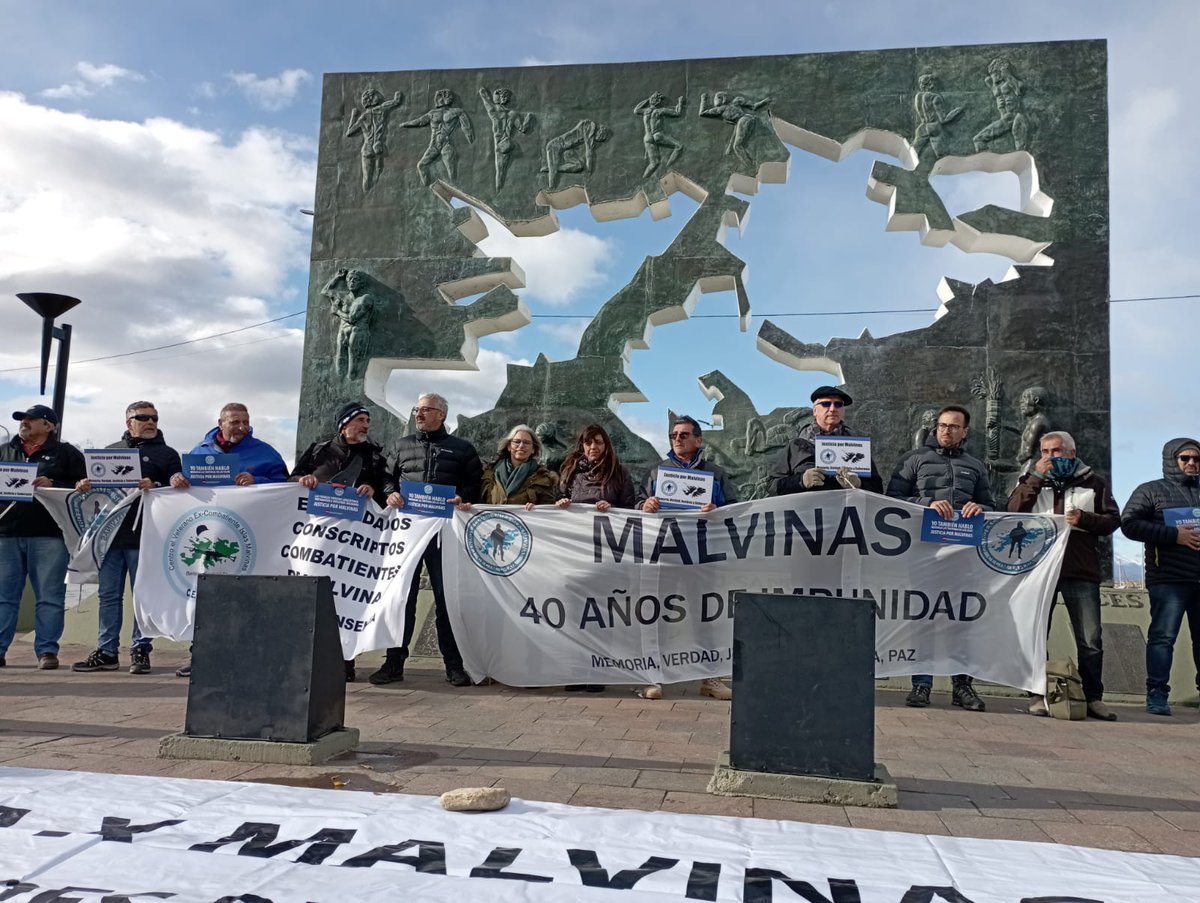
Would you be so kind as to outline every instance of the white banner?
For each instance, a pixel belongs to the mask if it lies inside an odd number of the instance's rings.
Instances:
[[[295,482],[257,486],[151,490],[145,494],[140,558],[133,599],[142,634],[189,641],[193,630],[196,584],[198,574],[330,576],[332,581],[345,659],[401,643],[404,629],[404,605],[414,572],[424,548],[441,527],[442,520],[410,516],[394,509],[382,509],[371,500],[361,522],[306,513],[308,490]]]
[[[503,812],[448,813],[431,797],[0,767],[0,899],[20,903],[67,900],[85,903],[166,899],[178,903],[377,903],[431,903],[561,901],[640,903],[697,900],[719,903],[817,903],[963,903],[1200,901],[1200,860],[1046,844],[916,835],[770,820],[587,808],[514,800]]]
[[[111,487],[94,487],[88,492],[54,488],[40,488],[35,491],[35,497],[49,512],[61,530],[70,556],[67,577],[67,584],[92,584],[98,582],[98,569],[116,533],[139,494],[136,490]]]
[[[920,542],[922,507],[858,490],[800,494],[727,506],[707,515],[677,512],[655,515],[613,509],[601,515],[591,506],[526,511],[509,506],[455,514],[455,543],[446,542],[445,578],[452,625],[469,674],[477,680],[487,676],[511,686],[671,682],[726,675],[731,671],[733,595],[741,591],[792,594],[870,598],[877,609],[876,676],[967,673],[986,680],[1041,693],[1044,688],[1045,626],[1068,535],[1062,516],[989,514],[979,548]]]

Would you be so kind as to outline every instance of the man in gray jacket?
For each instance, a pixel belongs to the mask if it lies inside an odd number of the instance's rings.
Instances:
[[[970,413],[965,407],[949,404],[938,413],[935,429],[922,448],[911,450],[899,460],[888,484],[887,495],[932,508],[944,519],[953,518],[958,510],[967,519],[996,508],[985,464],[962,450],[969,428]],[[964,673],[953,676],[953,704],[969,711],[984,711],[985,705],[973,689],[972,678]],[[913,707],[929,706],[932,675],[913,675],[911,692],[906,696],[906,705]]]

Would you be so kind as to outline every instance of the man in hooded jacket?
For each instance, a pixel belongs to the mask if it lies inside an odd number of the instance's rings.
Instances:
[[[1200,671],[1200,441],[1182,436],[1168,441],[1163,448],[1163,479],[1142,483],[1134,491],[1124,509],[1121,520],[1121,531],[1130,539],[1144,544],[1144,577],[1150,600],[1151,618],[1146,647],[1146,708],[1150,714],[1170,715],[1169,696],[1173,650],[1185,613],[1188,618],[1195,664]]]

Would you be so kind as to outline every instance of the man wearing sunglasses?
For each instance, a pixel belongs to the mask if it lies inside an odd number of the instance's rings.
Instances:
[[[947,405],[938,412],[935,429],[928,437],[924,447],[910,451],[899,460],[887,486],[887,495],[932,508],[943,518],[952,519],[959,510],[963,516],[969,518],[996,507],[987,470],[982,461],[966,453],[963,447],[969,432],[970,412],[960,405]],[[986,706],[974,690],[972,678],[965,673],[953,676],[952,704],[969,711],[982,712]],[[929,706],[932,683],[932,675],[913,675],[911,692],[906,696],[906,705],[913,707]]]
[[[1143,543],[1145,581],[1150,600],[1151,618],[1146,647],[1146,708],[1149,713],[1167,716],[1171,714],[1169,699],[1173,650],[1185,613],[1188,618],[1195,664],[1200,672],[1200,442],[1190,438],[1176,438],[1166,443],[1163,449],[1163,479],[1140,484],[1134,491],[1122,514],[1121,530],[1129,539]]]
[[[1066,608],[1075,638],[1078,661],[1089,717],[1106,721],[1117,721],[1117,715],[1103,703],[1103,657],[1100,586],[1101,579],[1098,538],[1111,535],[1120,525],[1120,511],[1111,493],[1107,480],[1078,458],[1074,439],[1066,431],[1044,433],[1039,442],[1039,457],[1028,466],[1008,500],[1008,511],[1064,515],[1070,528],[1067,548],[1055,592]],[[1036,696],[1027,710],[1033,715],[1049,716],[1044,696]]]
[[[113,671],[119,668],[118,652],[123,616],[125,582],[127,576],[131,590],[136,578],[141,532],[141,498],[128,507],[99,568],[99,627],[97,647],[85,661],[74,663],[72,670],[80,672]],[[159,416],[154,404],[148,401],[134,401],[125,411],[126,429],[121,439],[107,447],[117,449],[138,449],[142,473],[137,489],[146,490],[167,485],[171,477],[182,470],[178,451],[166,445],[164,437],[158,426]],[[151,639],[142,636],[135,619],[132,635],[130,674],[146,674],[150,672]],[[77,483],[76,490],[84,492],[91,491],[90,481],[86,477]]]
[[[803,427],[776,461],[770,477],[771,494],[775,496],[810,491],[859,488],[878,493],[883,493],[882,480],[872,459],[871,474],[863,478],[843,467],[832,477],[817,465],[815,439],[822,436],[863,436],[861,432],[850,429],[844,422],[844,408],[854,403],[852,397],[840,388],[822,385],[811,394],[814,422]]]
[[[737,503],[736,489],[721,466],[706,460],[704,455],[702,430],[698,422],[688,415],[675,417],[669,436],[671,449],[667,457],[651,468],[645,479],[643,490],[646,497],[635,506],[649,513],[657,513],[661,506],[660,499],[655,495],[660,468],[708,472],[713,474],[712,500],[699,508],[699,513],[708,513],[723,505]],[[718,678],[708,678],[701,681],[700,694],[719,700],[728,700],[733,697],[730,688]],[[649,684],[638,691],[640,697],[653,700],[662,698],[662,684]]]

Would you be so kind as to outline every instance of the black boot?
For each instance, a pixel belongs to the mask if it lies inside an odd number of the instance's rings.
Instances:
[[[968,711],[979,712],[985,711],[985,704],[975,691],[971,679],[967,677],[957,677],[953,678],[953,691],[952,704],[963,708]]]

